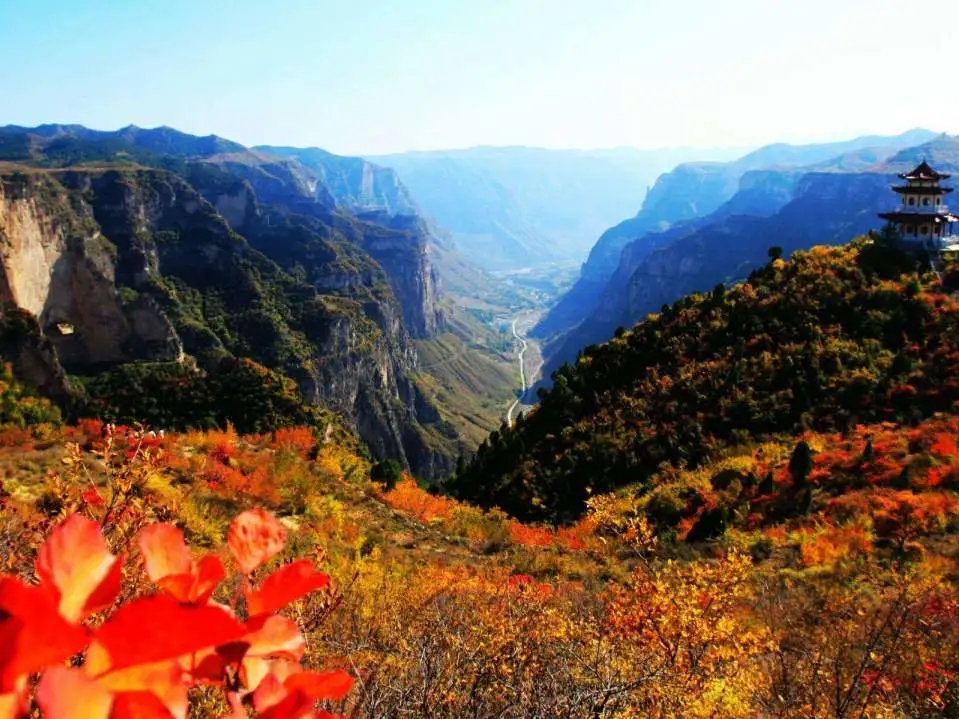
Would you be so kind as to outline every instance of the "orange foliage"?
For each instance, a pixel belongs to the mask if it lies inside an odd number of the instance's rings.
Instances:
[[[39,550],[36,565],[39,585],[27,585],[15,576],[0,575],[0,706],[9,717],[24,714],[29,702],[29,675],[41,674],[35,697],[45,719],[72,719],[79,716],[108,719],[133,716],[162,719],[187,717],[189,689],[202,685],[221,688],[236,717],[248,716],[241,702],[248,696],[259,717],[311,717],[316,700],[342,700],[353,684],[346,672],[308,672],[300,666],[306,643],[293,621],[273,613],[330,583],[307,559],[280,568],[253,587],[246,578],[239,582],[250,617],[244,621],[239,606],[225,607],[210,598],[226,571],[212,554],[194,562],[179,530],[169,524],[148,525],[140,533],[139,545],[147,574],[160,592],[127,600],[111,612],[120,590],[123,560],[111,553],[96,523],[75,513],[55,528]],[[272,516],[259,510],[240,514],[231,525],[228,544],[242,572],[250,574],[282,549],[286,534]],[[65,661],[80,652],[86,653],[82,666],[65,667]],[[108,610],[105,620],[92,626],[91,615]]]
[[[280,428],[274,433],[271,447],[278,451],[291,452],[305,458],[316,446],[316,439],[311,428],[305,427]]]
[[[511,541],[517,544],[533,547],[545,547],[553,545],[556,538],[553,531],[545,527],[524,524],[514,520],[509,520],[507,524],[510,534]]]
[[[827,506],[827,515],[839,518],[858,516],[872,516],[878,536],[894,539],[901,548],[909,541],[920,536],[942,533],[959,521],[959,500],[952,492],[930,491],[918,493],[908,490],[883,489],[866,492],[854,492],[831,500]]]
[[[393,489],[381,495],[384,501],[393,508],[408,514],[425,523],[437,520],[450,519],[458,503],[445,497],[431,495],[420,487],[406,474],[396,485]]]
[[[0,447],[19,447],[25,450],[31,449],[34,438],[32,429],[28,427],[21,428],[14,426],[7,426],[0,429]]]
[[[801,543],[800,548],[802,561],[805,566],[832,565],[845,558],[866,556],[872,552],[872,538],[863,526],[855,527],[827,527],[816,533],[807,541]]]
[[[532,547],[561,547],[571,550],[582,550],[585,546],[585,539],[593,534],[595,528],[592,521],[588,518],[584,518],[574,525],[568,527],[552,528],[544,526],[525,524],[511,519],[507,523],[511,541],[516,544]]]

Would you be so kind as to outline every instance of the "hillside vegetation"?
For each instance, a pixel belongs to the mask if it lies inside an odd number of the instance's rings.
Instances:
[[[959,705],[959,607],[955,593],[959,422],[950,414],[904,429],[892,423],[859,426],[844,434],[817,433],[728,447],[694,470],[666,464],[643,485],[590,499],[582,519],[564,528],[530,524],[426,492],[407,476],[367,461],[348,432],[333,427],[322,436],[302,427],[249,436],[221,430],[160,436],[90,420],[62,427],[53,408],[8,380],[0,388],[5,424],[0,434],[0,630],[17,641],[0,644],[0,707],[10,716],[72,717],[68,707],[112,706],[111,716],[190,717],[351,717],[711,717],[950,717]],[[100,579],[101,566],[111,567],[116,585]],[[27,682],[24,671],[41,673],[38,687]],[[242,526],[261,532],[242,541]],[[84,661],[63,667],[74,653]]]
[[[604,345],[588,347],[576,364],[564,366],[553,375],[554,387],[543,394],[540,406],[508,431],[493,433],[472,462],[452,483],[457,495],[530,519],[570,520],[582,514],[589,496],[629,484],[646,483],[663,462],[696,467],[725,446],[787,433],[850,430],[858,424],[882,421],[913,422],[953,408],[959,397],[959,303],[941,290],[933,276],[921,272],[917,259],[864,239],[846,246],[797,252],[789,262],[776,258],[740,285],[682,299]]]

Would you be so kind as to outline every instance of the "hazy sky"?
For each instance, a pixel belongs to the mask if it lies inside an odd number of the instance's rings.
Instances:
[[[76,122],[106,130],[132,123],[147,127],[164,124],[198,134],[215,133],[248,144],[318,145],[343,154],[366,154],[413,149],[519,144],[555,147],[753,146],[767,142],[837,139],[865,133],[896,133],[914,126],[959,133],[959,3],[954,0],[423,0],[0,0],[0,123]]]

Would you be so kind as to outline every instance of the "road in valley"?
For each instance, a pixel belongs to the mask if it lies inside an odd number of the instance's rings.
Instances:
[[[529,384],[535,381],[535,375],[538,371],[527,372],[526,361],[527,351],[532,348],[536,349],[538,354],[538,345],[533,340],[529,340],[525,335],[526,331],[534,325],[538,318],[538,313],[526,313],[513,319],[511,325],[513,337],[520,342],[521,346],[518,357],[521,385],[521,391],[518,397],[509,407],[506,414],[506,422],[510,427],[513,422],[513,414],[520,404],[526,404],[524,400],[529,389]],[[522,323],[519,329],[517,323]]]

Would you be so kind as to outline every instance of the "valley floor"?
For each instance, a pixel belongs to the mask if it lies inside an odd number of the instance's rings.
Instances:
[[[513,336],[519,343],[520,348],[517,357],[520,382],[520,387],[518,396],[508,408],[505,419],[508,425],[512,425],[514,414],[520,411],[526,411],[535,405],[535,398],[530,396],[530,390],[537,380],[543,365],[541,350],[538,342],[526,335],[530,329],[535,326],[543,313],[536,311],[526,311],[514,318],[511,323],[511,331]]]

